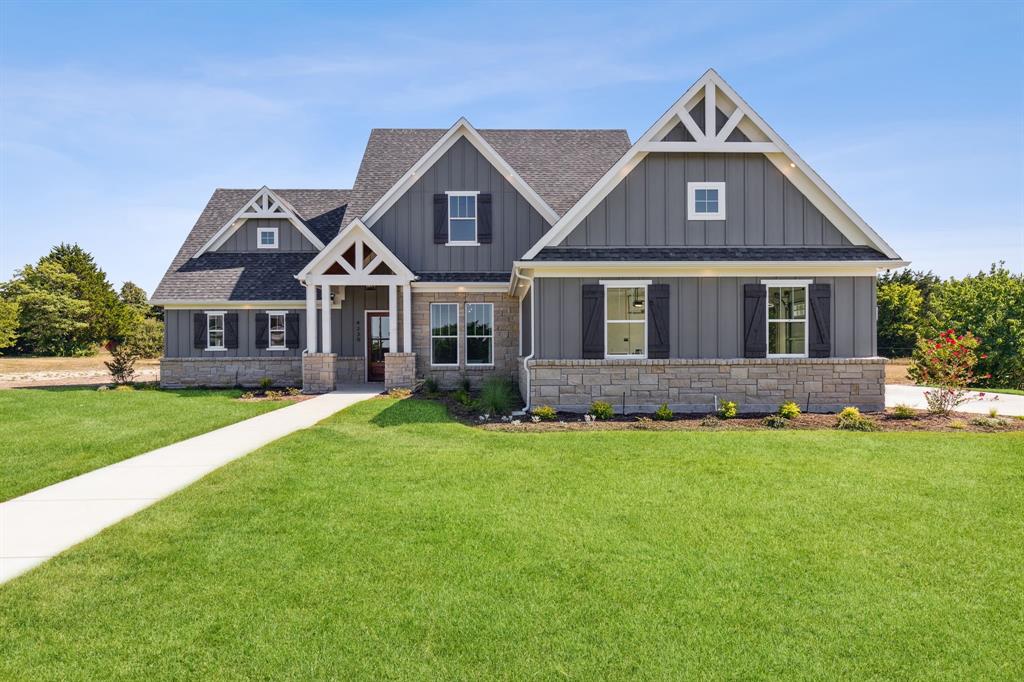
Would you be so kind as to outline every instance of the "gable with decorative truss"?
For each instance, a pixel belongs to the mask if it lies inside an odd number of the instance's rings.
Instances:
[[[196,252],[193,258],[197,258],[208,251],[216,250],[224,244],[248,221],[254,219],[285,220],[317,249],[324,249],[324,244],[305,224],[292,205],[272,190],[264,186]]]
[[[335,283],[354,285],[370,285],[392,283],[407,283],[416,277],[358,218],[351,223],[307,264],[296,277],[302,282],[323,275],[336,276]]]

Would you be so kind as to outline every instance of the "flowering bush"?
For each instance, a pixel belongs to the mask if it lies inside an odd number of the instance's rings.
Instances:
[[[719,419],[731,419],[736,417],[738,413],[738,404],[733,401],[722,401],[719,406],[718,415]]]
[[[610,403],[603,401],[595,401],[591,404],[590,411],[590,415],[597,420],[610,420],[614,415],[614,409]]]
[[[977,376],[973,373],[980,357],[976,352],[981,341],[969,332],[959,336],[953,328],[941,333],[937,339],[919,339],[908,372],[909,376],[919,385],[934,386],[933,390],[924,392],[930,413],[947,414],[960,405],[974,399],[967,389],[981,379],[986,379],[989,375]]]

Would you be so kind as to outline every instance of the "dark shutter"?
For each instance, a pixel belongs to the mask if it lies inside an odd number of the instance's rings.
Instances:
[[[766,286],[759,284],[744,284],[744,358],[765,358],[767,354],[766,319]]]
[[[669,305],[670,289],[669,284],[652,284],[647,287],[648,307],[647,352],[650,359],[666,359],[670,357],[670,309]]]
[[[492,243],[492,194],[479,194],[477,198],[477,238],[479,243],[484,244],[488,244]]]
[[[448,228],[447,221],[448,217],[447,210],[447,194],[435,194],[433,202],[434,214],[434,230],[433,235],[435,244],[445,244],[448,240]]]
[[[224,315],[225,337],[225,347],[229,349],[238,349],[238,313],[227,313]]]
[[[289,312],[286,316],[286,346],[291,349],[298,349],[300,346],[300,314],[295,312]]]
[[[829,284],[810,284],[808,290],[810,305],[809,341],[808,348],[810,357],[815,358],[831,357],[831,338],[830,334],[831,328],[831,288]]]
[[[206,349],[207,317],[205,313],[193,313],[193,344],[195,349]]]
[[[582,286],[582,354],[584,359],[600,359],[604,357],[604,331],[603,306],[604,286],[597,284],[587,284]]]
[[[257,349],[267,349],[269,345],[269,313],[259,312],[255,316],[255,327],[254,344]]]

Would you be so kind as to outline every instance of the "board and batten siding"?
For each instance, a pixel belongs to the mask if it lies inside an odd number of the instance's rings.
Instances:
[[[369,228],[408,267],[415,272],[510,272],[513,262],[524,254],[550,227],[544,219],[508,181],[463,137],[455,143],[403,196]],[[447,191],[475,191],[492,194],[492,243],[475,246],[450,246],[433,243],[433,196]]]
[[[563,246],[674,246],[847,245],[851,244],[763,154],[675,154],[651,153],[633,169],[563,242]],[[687,220],[687,184],[694,181],[724,181],[726,185],[726,220],[713,221]]]
[[[531,301],[533,294],[532,289],[520,300],[520,319],[521,353],[522,356],[528,356],[532,351],[532,312]]]
[[[265,253],[284,252],[316,252],[317,248],[300,232],[289,221],[281,219],[249,219],[216,250],[220,252],[261,252]],[[278,249],[259,249],[257,240],[258,236],[258,228],[278,228]]]
[[[688,277],[674,278],[656,277],[651,281],[670,285],[670,358],[723,359],[742,357],[743,285],[771,278],[751,277]],[[537,359],[582,359],[582,285],[598,283],[598,278],[538,278],[534,281],[537,352]],[[831,285],[831,321],[832,357],[871,357],[877,355],[875,310],[876,304],[875,278],[859,276],[855,277],[814,277],[812,281]]]

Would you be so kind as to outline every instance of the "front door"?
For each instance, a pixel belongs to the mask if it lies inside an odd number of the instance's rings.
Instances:
[[[389,317],[386,312],[368,312],[367,317],[367,350],[367,380],[377,382],[385,380],[385,353],[390,352],[390,328]]]

